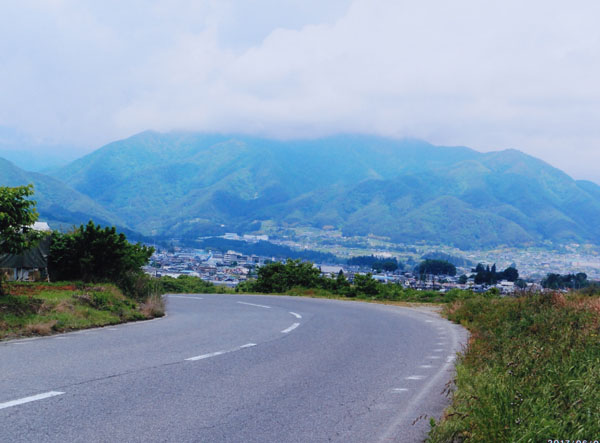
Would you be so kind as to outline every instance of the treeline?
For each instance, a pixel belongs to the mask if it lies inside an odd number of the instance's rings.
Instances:
[[[404,265],[395,258],[389,258],[383,259],[372,255],[368,256],[358,256],[352,257],[347,260],[347,264],[351,266],[367,267],[377,272],[383,272],[381,271],[391,272],[404,269]]]
[[[587,279],[587,274],[583,273],[561,275],[556,273],[550,273],[543,279],[541,283],[544,288],[551,289],[582,289],[588,287],[593,283]]]
[[[267,257],[273,257],[281,259],[291,258],[305,260],[309,260],[321,263],[340,263],[341,259],[330,253],[325,253],[312,250],[295,250],[287,246],[277,245],[267,241],[259,241],[255,243],[250,243],[243,241],[226,239],[218,237],[206,239],[195,242],[196,246],[202,249],[215,249],[224,252],[231,250],[247,255],[257,255]]]
[[[457,272],[456,266],[449,262],[444,260],[430,259],[426,259],[417,266],[415,270],[417,274],[424,275],[442,275],[455,276]]]
[[[491,268],[489,265],[485,266],[483,264],[479,263],[476,268],[472,269],[475,274],[474,280],[475,284],[485,284],[492,285],[497,283],[502,280],[506,280],[510,282],[516,282],[519,278],[518,270],[514,267],[509,267],[502,271],[498,272],[495,263]]]
[[[468,291],[452,290],[445,294],[434,291],[418,291],[406,288],[398,284],[384,284],[378,281],[369,273],[365,275],[355,274],[352,284],[341,271],[336,278],[329,278],[321,276],[320,272],[312,263],[289,259],[284,263],[277,262],[268,264],[259,268],[257,278],[258,279],[240,283],[236,288],[236,292],[288,294],[292,295],[335,296],[364,299],[410,301],[433,302],[445,302],[474,295]]]

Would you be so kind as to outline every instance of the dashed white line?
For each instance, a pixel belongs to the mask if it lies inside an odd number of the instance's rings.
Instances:
[[[228,351],[218,351],[216,352],[210,353],[185,359],[187,361],[195,361],[213,357],[224,354]]]
[[[425,322],[429,323],[433,323],[433,320],[425,320]]]
[[[405,392],[409,390],[405,388],[404,388],[395,388],[391,390],[394,392]]]
[[[303,318],[302,317],[301,315],[294,312],[292,312],[290,311],[289,313],[299,319]]]
[[[52,391],[45,393],[23,398],[11,401],[0,403],[0,409],[3,409],[35,401],[41,400],[52,397],[64,394],[64,392]]]
[[[289,327],[281,331],[281,333],[288,333],[297,328],[300,324],[301,323],[294,323]]]
[[[434,366],[430,365],[421,365],[420,368],[426,368],[424,369],[431,368]]]
[[[247,344],[231,349],[227,350],[223,350],[205,354],[185,359],[185,361],[196,361],[205,359],[225,354],[252,347],[256,346],[256,343],[247,343]]]
[[[434,349],[433,352],[443,352],[444,350],[440,348],[436,349]]]
[[[251,303],[238,301],[237,303],[251,306],[264,308],[269,309],[272,307],[264,305],[263,305]]]
[[[425,376],[421,375],[415,375],[404,378],[407,380],[421,380],[425,378]]]

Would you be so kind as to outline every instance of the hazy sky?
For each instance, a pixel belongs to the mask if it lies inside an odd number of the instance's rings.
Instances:
[[[400,137],[418,137],[437,144],[465,145],[484,151],[514,147],[545,160],[576,177],[600,181],[600,1],[508,0],[493,2],[477,0],[208,0],[150,1],[21,0],[0,2],[0,126],[6,131],[17,131],[43,143],[76,145],[86,152],[108,142],[147,129],[166,131],[175,129],[244,132],[277,137],[308,137],[340,132],[364,132]]]

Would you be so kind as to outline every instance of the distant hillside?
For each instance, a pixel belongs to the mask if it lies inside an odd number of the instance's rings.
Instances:
[[[111,211],[133,228],[149,235],[154,231],[161,235],[191,238],[228,232],[248,232],[259,228],[261,221],[272,220],[280,224],[315,226],[333,225],[352,235],[377,234],[401,242],[426,241],[449,244],[464,248],[509,244],[519,246],[548,240],[556,242],[587,241],[600,245],[600,187],[590,182],[578,182],[544,162],[514,150],[483,154],[465,147],[439,147],[417,140],[400,140],[371,136],[338,136],[311,140],[277,141],[244,136],[206,134],[146,132],[109,144],[59,170],[55,176]]]
[[[103,225],[125,225],[120,219],[87,196],[72,189],[58,180],[38,173],[24,171],[5,159],[0,158],[0,186],[20,186],[32,183],[36,189],[33,198],[37,203],[36,207],[42,220],[50,222],[53,227],[77,225],[87,222],[91,219]]]

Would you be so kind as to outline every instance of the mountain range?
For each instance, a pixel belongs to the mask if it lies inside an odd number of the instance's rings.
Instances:
[[[25,172],[6,161],[0,161],[0,183],[6,186],[34,182],[40,215],[50,221],[79,223],[88,218],[134,230],[144,235],[188,238],[232,232],[245,233],[257,231],[265,220],[284,226],[333,226],[341,229],[345,235],[380,235],[404,243],[424,241],[470,249],[500,245],[525,246],[550,241],[555,243],[584,242],[600,245],[600,186],[591,182],[574,180],[566,174],[542,161],[516,150],[483,153],[464,147],[443,147],[412,139],[396,139],[363,135],[340,135],[316,139],[284,141],[237,135],[186,133],[160,133],[148,131],[109,144],[47,175]]]

